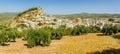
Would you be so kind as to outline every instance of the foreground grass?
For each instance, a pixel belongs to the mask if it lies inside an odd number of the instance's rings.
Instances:
[[[102,52],[103,50],[107,50],[113,48],[115,49],[120,48],[120,43],[119,45],[118,40],[113,38],[109,36],[97,36],[97,33],[90,33],[90,34],[78,36],[67,37],[64,42],[64,45],[60,47],[61,48],[57,50],[57,54],[87,54],[92,53],[97,51]]]

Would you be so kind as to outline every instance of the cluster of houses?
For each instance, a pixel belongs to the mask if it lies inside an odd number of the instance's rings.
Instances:
[[[77,25],[91,26],[95,26],[95,25],[101,28],[106,24],[114,24],[112,25],[118,24],[119,26],[120,19],[118,18],[114,18],[114,20],[115,22],[108,21],[108,18],[102,18],[98,19],[90,18],[86,18],[82,19],[84,18],[80,19],[82,18],[77,18],[73,20],[65,19],[56,18],[51,16],[47,16],[47,15],[42,13],[42,9],[40,8],[38,8],[37,11],[33,12],[35,11],[32,11],[18,18],[17,20],[20,20],[15,22],[15,20],[11,25],[13,26],[14,24],[14,27],[19,25],[24,26],[27,28],[31,28],[42,27],[50,26],[49,27],[57,28],[62,25],[66,25],[67,28],[71,27],[69,28],[71,28]],[[30,15],[31,14],[33,15]]]

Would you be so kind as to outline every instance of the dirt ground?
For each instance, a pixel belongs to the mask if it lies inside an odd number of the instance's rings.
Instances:
[[[28,47],[23,44],[26,44],[26,41],[24,41],[21,39],[17,39],[16,42],[11,42],[6,44],[11,44],[7,46],[0,46],[0,54],[57,54],[55,53],[58,48],[62,45],[63,45],[63,40],[64,42],[65,37],[63,38],[60,40],[52,40],[52,42],[50,46],[44,47],[40,46],[36,46],[32,48],[26,48]]]

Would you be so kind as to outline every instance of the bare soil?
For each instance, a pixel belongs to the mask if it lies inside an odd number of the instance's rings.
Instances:
[[[28,47],[24,45],[28,42],[21,40],[23,39],[17,39],[16,42],[15,42],[6,43],[10,45],[6,46],[0,46],[0,54],[56,54],[56,50],[62,45],[63,45],[63,43],[65,36],[63,39],[59,40],[52,40],[52,42],[50,46],[44,47],[40,46],[36,46],[32,48],[26,48]]]

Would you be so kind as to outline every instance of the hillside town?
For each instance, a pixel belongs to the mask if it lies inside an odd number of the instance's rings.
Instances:
[[[119,4],[120,6],[120,0],[0,0],[0,54],[120,54],[120,9]]]
[[[30,28],[34,28],[39,27],[39,28],[43,27],[47,27],[45,26],[50,27],[57,28],[62,25],[64,25],[68,28],[71,28],[77,25],[91,26],[95,26],[95,25],[101,28],[102,30],[102,28],[105,24],[120,25],[119,21],[120,23],[120,19],[118,18],[114,18],[114,21],[109,21],[109,18],[101,18],[97,19],[93,18],[76,18],[72,20],[66,19],[56,18],[52,16],[49,16],[45,14],[42,12],[42,8],[38,8],[35,10],[33,10],[26,13],[18,17],[17,19],[13,20],[11,24],[9,25],[12,27],[21,27]]]

